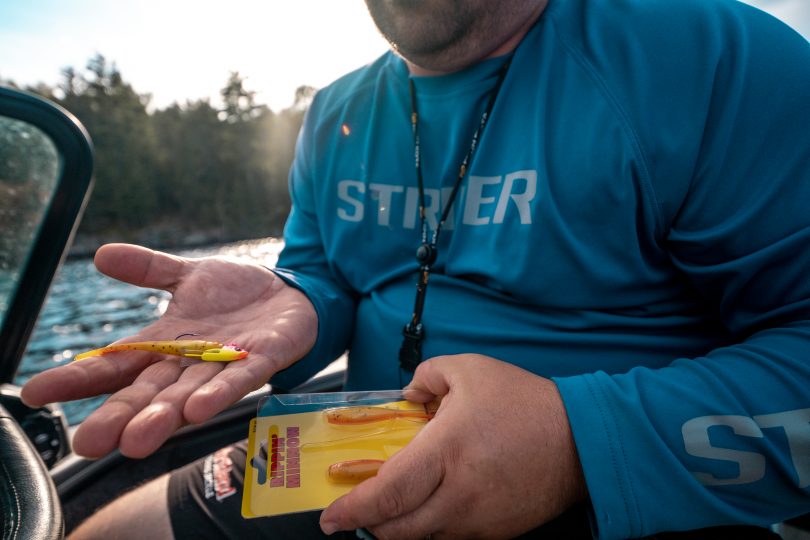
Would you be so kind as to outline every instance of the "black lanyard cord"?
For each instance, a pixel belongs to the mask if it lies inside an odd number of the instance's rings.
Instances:
[[[429,242],[426,214],[425,194],[421,163],[421,150],[419,134],[419,119],[415,89],[413,79],[409,79],[409,86],[412,113],[411,118],[414,147],[414,159],[419,199],[419,212],[421,231],[421,244],[417,250],[416,257],[420,265],[413,314],[410,321],[403,328],[403,340],[399,353],[400,368],[413,373],[422,359],[422,343],[424,339],[424,326],[421,322],[431,265],[435,262],[438,254],[437,247],[440,233],[447,219],[464,178],[467,174],[469,165],[476,151],[480,139],[490,117],[502,85],[512,60],[511,56],[504,63],[500,70],[496,84],[490,92],[488,102],[474,133],[468,150],[460,165],[456,179],[432,236]]]

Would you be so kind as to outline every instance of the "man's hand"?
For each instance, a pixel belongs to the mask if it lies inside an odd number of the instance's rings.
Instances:
[[[203,422],[266,382],[275,373],[301,358],[313,346],[317,332],[317,316],[309,300],[299,291],[287,285],[270,271],[260,266],[214,258],[186,259],[130,245],[112,244],[99,248],[94,262],[100,271],[116,279],[144,287],[164,289],[174,296],[164,316],[126,341],[171,340],[183,333],[196,333],[203,339],[237,344],[250,352],[246,359],[229,363],[202,362],[183,368],[178,358],[136,351],[122,352],[72,363],[38,374],[23,387],[22,398],[32,406],[114,392],[108,400],[81,424],[73,440],[74,449],[81,455],[99,458],[119,446],[123,454],[133,457],[143,457],[154,451],[183,424]]]
[[[420,365],[405,393],[410,401],[427,402],[437,397],[443,397],[437,414],[408,445],[385,463],[376,477],[363,482],[324,511],[320,524],[326,533],[365,527],[380,538],[471,537],[508,538],[529,530],[557,516],[574,503],[586,497],[585,483],[562,402],[554,383],[511,365],[483,356],[467,354],[435,358]]]

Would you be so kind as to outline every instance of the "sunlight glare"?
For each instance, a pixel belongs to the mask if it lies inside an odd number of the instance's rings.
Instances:
[[[256,92],[256,101],[278,111],[292,105],[296,88],[305,85],[321,88],[340,76],[373,60],[387,49],[387,44],[377,31],[362,0],[276,0],[270,1],[236,0],[226,3],[210,0],[142,0],[138,2],[108,2],[104,0],[81,0],[71,4],[49,0],[28,0],[24,5],[0,3],[0,36],[4,45],[0,50],[1,76],[24,85],[42,83],[54,86],[61,81],[61,70],[68,66],[82,72],[90,58],[100,53],[116,66],[137,92],[152,95],[151,108],[164,108],[172,103],[209,98],[215,104],[231,72],[237,71],[246,79],[245,88]]]
[[[387,50],[387,44],[377,31],[362,1],[311,0],[260,2],[253,0],[237,0],[226,5],[208,1],[196,2],[191,10],[186,2],[159,2],[151,0],[142,4],[152,5],[149,19],[141,15],[141,25],[149,30],[150,39],[130,39],[118,44],[120,53],[119,67],[124,75],[137,82],[137,88],[154,93],[153,106],[164,107],[178,96],[212,96],[214,102],[231,71],[246,77],[245,85],[248,90],[256,92],[256,100],[276,111],[292,105],[296,88],[305,85],[321,88],[346,73],[368,63]]]

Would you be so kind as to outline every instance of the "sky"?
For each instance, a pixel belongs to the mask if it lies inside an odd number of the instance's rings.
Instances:
[[[61,70],[69,65],[82,70],[89,59],[99,52],[115,64],[125,78],[139,93],[152,93],[154,106],[162,108],[175,101],[182,102],[210,96],[216,98],[233,70],[246,77],[245,88],[257,92],[257,101],[278,110],[292,105],[295,90],[299,85],[324,86],[344,73],[362,66],[387,50],[387,44],[375,29],[362,0],[0,0],[0,78],[9,79],[20,85],[31,85],[41,81],[54,86],[60,79]]]
[[[300,84],[321,88],[341,75],[368,63],[387,49],[387,44],[376,30],[361,0],[0,0],[0,79],[11,80],[20,85],[33,85],[41,82],[54,86],[59,82],[61,70],[70,66],[82,71],[89,59],[99,53],[115,64],[125,78],[138,92],[152,94],[152,107],[163,108],[173,103],[210,97],[215,102],[230,73],[236,71],[246,78],[245,88],[256,92],[257,101],[277,111],[292,105],[295,90]],[[744,0],[784,20],[810,40],[810,0]]]

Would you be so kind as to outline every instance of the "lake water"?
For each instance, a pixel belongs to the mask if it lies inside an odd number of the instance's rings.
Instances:
[[[22,384],[37,373],[69,362],[76,353],[100,347],[135,333],[161,316],[168,305],[170,294],[163,291],[141,288],[115,281],[97,272],[91,259],[68,260],[56,276],[15,380],[15,384]],[[172,252],[186,257],[223,256],[256,262],[271,267],[275,265],[283,244],[279,239],[265,238],[206,248]],[[70,424],[79,423],[107,397],[101,396],[62,404]]]

